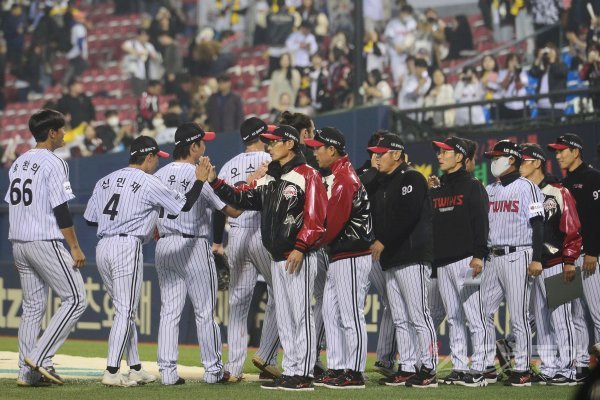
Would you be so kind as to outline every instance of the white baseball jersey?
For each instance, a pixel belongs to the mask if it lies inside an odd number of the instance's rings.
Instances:
[[[168,188],[156,177],[146,173],[136,168],[127,167],[109,174],[97,182],[83,217],[88,221],[98,223],[97,237],[112,236],[124,234],[145,239],[150,235],[154,227],[159,210],[163,207],[168,214],[178,215],[185,204],[186,199],[184,194]]]
[[[24,241],[33,241],[63,239],[52,209],[74,198],[69,179],[69,171],[67,163],[48,150],[44,149],[32,149],[16,159],[9,172],[10,184],[4,200],[9,204],[9,240]]]
[[[489,198],[489,229],[488,246],[523,246],[532,244],[532,230],[529,220],[537,216],[544,218],[544,210],[543,206],[544,196],[538,186],[525,178],[520,177],[505,187],[499,182],[492,183],[486,187]]]
[[[162,207],[160,210],[157,224],[160,235],[177,234],[182,234],[191,235],[209,240],[212,229],[212,211],[224,209],[225,205],[214,192],[209,184],[204,184],[199,198],[190,211],[180,213],[175,219],[172,215],[168,215]],[[190,190],[196,180],[195,173],[195,166],[189,163],[183,162],[173,162],[157,171],[155,175],[166,187],[174,191],[186,192]]]
[[[264,151],[241,153],[230,160],[222,167],[219,173],[219,178],[225,180],[226,183],[232,186],[236,186],[240,184],[245,184],[248,175],[256,170],[262,163],[271,161],[270,155]],[[229,220],[229,224],[233,227],[237,227],[253,229],[260,229],[260,212],[246,210],[238,218]]]

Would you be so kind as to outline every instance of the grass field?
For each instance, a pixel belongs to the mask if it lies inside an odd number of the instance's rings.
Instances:
[[[313,393],[293,393],[261,390],[259,382],[242,382],[237,384],[217,385],[208,385],[198,381],[188,381],[185,385],[168,387],[155,383],[135,388],[109,388],[102,386],[99,380],[79,380],[67,379],[65,386],[54,386],[46,388],[18,388],[14,379],[0,379],[0,398],[4,399],[83,400],[111,399],[115,400],[130,399],[158,399],[162,400],[203,399],[234,399],[238,400],[259,399],[294,399],[298,398],[323,399],[358,399],[363,400],[392,398],[397,399],[418,399],[422,400],[435,399],[461,400],[480,399],[525,400],[543,399],[545,400],[574,398],[575,388],[539,386],[524,388],[505,387],[500,383],[483,388],[469,388],[441,385],[436,389],[421,390],[412,388],[397,388],[378,385],[377,381],[381,376],[371,369],[375,358],[370,355],[367,364],[367,374],[369,378],[366,390],[333,390],[317,387]],[[91,357],[106,357],[107,347],[106,342],[68,340],[60,350],[60,354]],[[192,346],[181,346],[179,361],[182,365],[199,366],[198,349]],[[141,360],[156,361],[156,344],[141,344],[139,349]],[[17,338],[0,338],[0,351],[17,351]],[[257,374],[258,370],[252,366],[250,360],[253,352],[251,350],[244,371],[250,374]],[[439,376],[445,376],[449,370],[439,370]]]

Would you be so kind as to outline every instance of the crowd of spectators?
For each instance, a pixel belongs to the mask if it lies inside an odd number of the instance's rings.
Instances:
[[[471,25],[466,15],[441,18],[434,8],[415,10],[416,2],[403,0],[363,0],[364,40],[361,48],[354,47],[353,2],[348,0],[222,0],[211,2],[176,0],[6,0],[2,2],[0,49],[0,110],[5,108],[7,100],[25,102],[38,98],[56,84],[63,84],[63,96],[45,105],[56,108],[66,115],[70,130],[64,157],[123,150],[135,135],[142,133],[156,137],[160,144],[172,142],[174,129],[181,122],[192,121],[217,132],[236,131],[245,116],[241,89],[268,85],[264,100],[269,118],[275,120],[286,111],[314,114],[353,106],[357,102],[393,105],[402,110],[552,92],[570,87],[569,77],[589,82],[592,87],[600,84],[600,19],[590,16],[581,4],[552,0],[509,1],[505,0],[479,0],[483,21],[498,42],[523,37],[534,30],[551,27],[524,51],[508,55],[501,66],[493,55],[486,55],[478,65],[468,66],[449,80],[444,68],[452,60],[467,60],[477,54]],[[140,22],[131,38],[124,38],[114,53],[122,71],[136,104],[137,116],[134,121],[123,120],[120,110],[111,108],[98,116],[81,78],[91,66],[88,40],[94,26],[84,11],[103,3],[114,3],[114,15],[140,14]],[[543,115],[555,109],[569,109],[569,99],[563,96],[552,96],[537,103],[514,101],[501,102],[497,108],[481,106],[408,114],[413,118],[436,127],[491,123],[495,118],[513,119],[534,114]],[[233,85],[230,71],[242,68],[236,53],[240,46],[260,46],[266,48],[264,59],[268,67],[249,82]],[[354,61],[357,51],[362,57],[367,74],[364,82],[356,82]],[[7,70],[14,77],[16,93],[8,100],[4,89]],[[13,157],[16,141],[4,145],[0,162],[7,163]],[[57,76],[53,67],[60,58],[67,61],[65,72]],[[567,15],[566,35],[553,26],[561,20],[561,15]],[[600,108],[600,94],[593,97],[593,107]],[[562,38],[567,44],[566,50],[557,47]],[[355,98],[354,87],[360,86],[360,98]]]

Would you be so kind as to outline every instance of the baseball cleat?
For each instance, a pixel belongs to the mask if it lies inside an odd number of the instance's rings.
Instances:
[[[455,381],[454,384],[458,386],[473,387],[485,387],[488,383],[484,375],[479,373],[470,373],[468,374],[464,374],[463,379]]]
[[[362,373],[357,371],[347,370],[340,375],[336,379],[330,380],[323,385],[324,387],[332,389],[365,389],[365,382]]]
[[[128,376],[128,380],[134,381],[138,384],[143,384],[155,382],[157,378],[153,375],[149,373],[142,369],[138,371],[130,369]]]
[[[528,371],[512,371],[509,378],[505,383],[506,386],[521,387],[527,387],[532,385],[533,375]]]
[[[324,373],[322,374],[317,378],[313,381],[314,386],[323,386],[327,383],[336,379],[343,375],[344,371],[340,369],[329,369]]]
[[[279,390],[290,391],[314,391],[313,379],[309,377],[303,376],[294,376],[289,379],[283,379],[279,385]]]
[[[423,388],[433,388],[438,387],[438,384],[435,370],[430,369],[422,366],[418,373],[408,380],[405,385],[406,387]]]
[[[391,377],[387,378],[383,378],[379,380],[379,384],[389,386],[404,386],[408,380],[415,376],[414,372],[399,371]]]
[[[386,367],[384,363],[380,361],[376,361],[374,365],[374,370],[383,375],[387,378],[394,376],[396,372],[393,365],[389,366],[391,367]]]
[[[440,380],[440,382],[449,385],[454,384],[459,381],[463,381],[465,378],[465,373],[461,371],[457,371],[453,370],[448,376],[443,379]]]
[[[22,379],[17,379],[16,384],[17,382],[17,386],[22,387],[46,387],[51,386],[52,383],[48,380],[43,377],[41,377],[41,378],[34,382],[30,382]]]
[[[489,366],[483,374],[483,375],[486,380],[487,384],[493,384],[497,383],[498,379],[498,374],[495,367],[493,366]],[[506,371],[509,372],[511,371]]]
[[[577,385],[577,381],[574,379],[569,378],[561,374],[556,374],[555,376],[551,378],[547,381],[547,385],[552,386],[572,386]]]
[[[284,381],[293,378],[290,376],[284,375],[282,374],[281,376],[269,382],[266,382],[260,385],[262,389],[271,390],[279,390],[281,385]]]
[[[260,370],[271,375],[271,379],[275,379],[281,376],[282,375],[281,371],[276,367],[278,366],[268,364],[268,363],[259,357],[255,355],[252,359],[252,364]]]
[[[127,387],[138,386],[137,382],[129,379],[129,378],[122,374],[118,371],[113,374],[106,370],[105,369],[101,383],[107,386]]]
[[[552,378],[552,377],[546,375],[541,373],[537,374],[533,374],[532,376],[531,383],[534,385],[547,385],[548,383]]]
[[[25,357],[24,362],[30,367],[34,370],[38,372],[52,383],[58,384],[60,385],[64,384],[64,380],[55,372],[53,367],[46,368],[41,366],[37,366],[29,357]]]

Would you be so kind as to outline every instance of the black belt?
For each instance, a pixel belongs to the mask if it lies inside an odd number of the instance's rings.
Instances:
[[[185,234],[173,234],[169,235],[161,235],[160,238],[163,238],[167,236],[180,236],[187,239],[199,238],[198,236]]]
[[[130,235],[126,234],[120,234],[117,236],[122,237],[127,237]]]
[[[495,256],[502,256],[516,252],[521,250],[525,248],[530,246],[504,246],[506,247],[502,247],[492,248],[490,250],[490,255]]]

